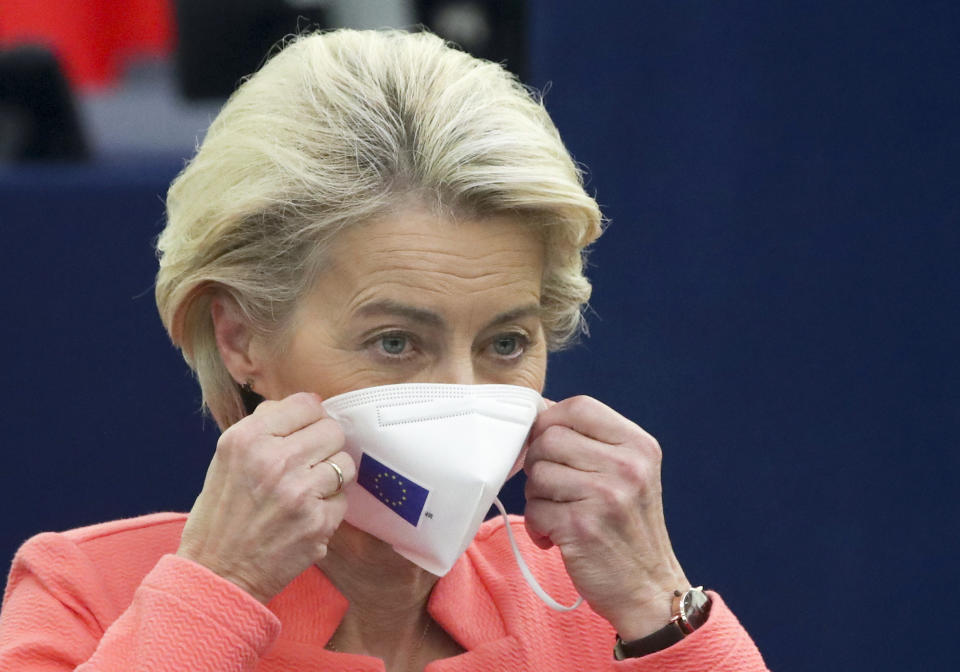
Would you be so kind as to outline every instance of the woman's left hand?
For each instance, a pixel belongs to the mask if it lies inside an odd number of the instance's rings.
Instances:
[[[638,639],[663,627],[672,616],[673,590],[685,590],[690,586],[673,552],[664,521],[660,478],[661,450],[657,441],[640,427],[593,398],[580,395],[552,405],[538,416],[531,430],[524,469],[527,475],[525,516],[528,535],[542,549],[559,546],[567,571],[578,591],[596,612],[608,620],[624,640]]]

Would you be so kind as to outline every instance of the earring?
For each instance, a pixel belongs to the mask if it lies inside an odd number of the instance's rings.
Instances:
[[[265,399],[252,388],[254,383],[252,379],[246,379],[245,383],[239,386],[240,396],[246,415],[252,414],[258,405]]]

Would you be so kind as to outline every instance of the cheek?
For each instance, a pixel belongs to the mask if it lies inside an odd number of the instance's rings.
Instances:
[[[545,350],[539,346],[535,351],[531,352],[517,368],[510,375],[511,379],[510,384],[520,385],[534,389],[542,393],[545,382],[547,358]]]
[[[306,391],[317,393],[323,398],[329,398],[350,388],[352,378],[363,373],[357,362],[355,354],[313,344],[310,348],[292,348],[274,363],[273,375],[279,398],[283,398],[297,392]]]

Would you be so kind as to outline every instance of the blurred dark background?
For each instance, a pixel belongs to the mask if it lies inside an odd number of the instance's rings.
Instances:
[[[944,669],[954,666],[960,537],[957,490],[960,425],[960,168],[960,4],[953,2],[613,2],[375,3],[393,14],[363,16],[363,4],[299,1],[295,21],[364,27],[428,23],[515,69],[530,85],[549,88],[545,101],[575,157],[589,168],[589,185],[612,222],[590,259],[595,288],[590,339],[551,360],[548,393],[556,399],[578,393],[593,394],[640,423],[662,441],[667,522],[689,579],[720,591],[755,639],[771,669],[786,671]],[[190,509],[217,438],[214,424],[198,415],[199,392],[177,352],[168,344],[153,305],[153,239],[163,226],[163,194],[222,100],[212,91],[187,86],[182,75],[191,29],[177,24],[177,2],[136,0],[123,11],[142,34],[138,44],[68,59],[63,36],[39,35],[25,12],[44,3],[7,0],[0,8],[0,45],[41,44],[55,59],[40,114],[11,97],[16,78],[0,67],[0,149],[8,147],[0,168],[0,337],[6,398],[0,417],[0,572],[23,540],[35,533],[153,511]],[[75,123],[73,152],[29,157],[23,130],[47,123],[44,140]],[[93,0],[73,3],[75,30],[117,25],[123,17],[92,15]],[[514,481],[507,497],[512,510],[521,511],[520,484]]]

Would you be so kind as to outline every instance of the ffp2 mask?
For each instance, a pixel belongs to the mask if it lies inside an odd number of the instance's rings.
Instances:
[[[390,544],[397,553],[434,574],[445,575],[470,544],[521,452],[533,421],[546,404],[534,389],[510,385],[463,385],[410,383],[367,388],[339,395],[324,402],[326,410],[340,425],[346,438],[345,449],[357,463],[357,481],[346,488],[346,522]],[[558,604],[541,590],[523,562],[508,524],[509,541],[525,579],[543,600],[556,610],[574,609],[583,599],[568,608]],[[497,504],[506,519],[506,514],[498,500]]]
[[[357,484],[347,488],[347,522],[391,544],[399,554],[435,574],[444,576],[471,541],[518,457],[543,399],[536,391],[522,386],[496,385],[397,384],[363,389],[334,397],[323,403],[328,413],[338,421],[346,437],[345,449],[357,463]]]

